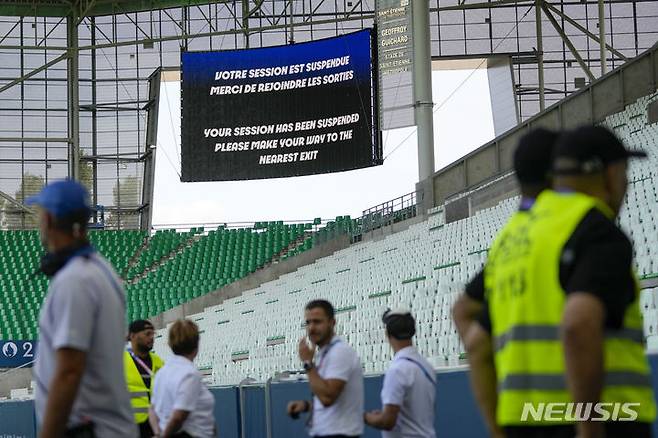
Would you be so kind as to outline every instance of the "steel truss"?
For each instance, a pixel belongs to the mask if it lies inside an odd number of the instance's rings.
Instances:
[[[0,5],[0,191],[21,201],[32,188],[25,186],[25,175],[36,175],[46,181],[67,176],[88,178],[94,203],[105,205],[114,216],[111,226],[131,228],[149,223],[135,211],[148,211],[153,186],[144,187],[152,176],[152,161],[144,167],[151,147],[147,142],[149,107],[154,103],[148,79],[156,69],[178,67],[180,50],[218,50],[286,44],[328,37],[374,25],[374,0],[309,0],[165,1],[166,9],[147,9],[150,2],[133,0],[40,0],[13,0]],[[431,55],[433,59],[485,58],[494,55],[509,57],[513,69],[518,109],[523,121],[648,48],[658,40],[658,0],[600,0],[551,2],[544,0],[442,1],[430,0]],[[175,164],[178,158],[158,156]],[[4,200],[0,200],[0,227],[2,222],[2,207]]]

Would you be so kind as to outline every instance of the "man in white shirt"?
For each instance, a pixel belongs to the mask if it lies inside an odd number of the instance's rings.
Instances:
[[[41,262],[41,272],[51,278],[47,296],[41,308],[39,320],[39,347],[34,371],[35,385],[35,408],[40,438],[52,438],[84,436],[93,432],[96,438],[137,437],[137,426],[133,423],[130,402],[124,379],[123,354],[125,330],[125,294],[120,281],[110,265],[88,242],[86,230],[91,211],[86,189],[77,182],[68,180],[53,183],[47,186],[37,195],[26,202],[40,206],[40,229],[42,241],[48,252]]]
[[[394,357],[385,375],[381,395],[383,410],[365,413],[364,420],[369,426],[383,430],[382,438],[436,438],[434,423],[435,413],[436,379],[433,368],[417,351],[413,346],[412,339],[415,333],[415,320],[409,311],[400,309],[398,310],[387,310],[383,317],[388,340],[395,353]]]
[[[308,303],[305,309],[305,319],[308,338],[314,346],[309,346],[307,338],[301,338],[299,345],[299,356],[307,373],[311,390],[314,395],[312,403],[305,400],[292,401],[288,405],[288,414],[295,419],[302,412],[311,411],[310,428],[309,434],[315,438],[340,438],[359,437],[363,432],[363,413],[364,399],[363,374],[360,360],[354,349],[343,340],[335,336],[335,314],[333,306],[326,300],[315,300]],[[316,348],[318,348],[317,358],[314,363]]]

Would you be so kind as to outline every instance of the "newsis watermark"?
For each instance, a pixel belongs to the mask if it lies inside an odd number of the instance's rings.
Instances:
[[[638,410],[641,403],[632,403],[628,402],[624,403],[600,402],[595,403],[587,402],[574,403],[570,402],[548,403],[535,403],[525,402],[521,417],[521,422],[526,422],[530,421],[539,422],[563,422],[596,421],[604,422],[609,421],[635,421],[638,417]]]

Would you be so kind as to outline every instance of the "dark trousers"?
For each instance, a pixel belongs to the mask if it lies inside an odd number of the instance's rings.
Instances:
[[[95,438],[94,428],[94,424],[85,424],[68,429],[65,433],[64,438]]]
[[[359,438],[359,436],[355,436],[339,435],[324,435],[322,436],[315,436],[312,438]]]
[[[140,438],[150,438],[153,436],[153,432],[149,422],[148,420],[146,421],[138,424],[139,428],[140,436]]]
[[[521,426],[505,427],[505,433],[507,438],[574,438],[576,434],[575,426]],[[647,423],[635,422],[606,422],[605,427],[606,438],[652,438],[652,433],[651,425]]]

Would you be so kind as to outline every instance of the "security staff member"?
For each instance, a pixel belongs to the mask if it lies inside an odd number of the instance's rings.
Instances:
[[[365,423],[372,427],[383,430],[381,438],[436,438],[434,424],[436,388],[436,379],[433,368],[418,352],[413,345],[412,339],[416,331],[414,318],[407,309],[386,310],[383,316],[388,341],[394,352],[394,357],[385,375],[381,395],[383,410],[367,412],[364,417]]]
[[[363,413],[364,397],[363,374],[360,360],[355,350],[343,340],[335,336],[335,312],[333,306],[327,300],[314,300],[307,304],[305,310],[306,327],[308,338],[313,343],[310,347],[306,338],[302,338],[299,343],[299,356],[307,373],[310,387],[314,396],[312,402],[301,400],[289,402],[287,410],[289,415],[295,419],[301,412],[311,411],[310,426],[310,435],[315,438],[340,438],[359,437],[363,432]],[[319,348],[315,362],[316,347]]]
[[[554,190],[547,190],[538,197],[527,223],[509,230],[494,243],[485,270],[485,312],[479,323],[493,335],[493,344],[473,346],[477,349],[493,350],[498,392],[496,420],[509,437],[573,437],[576,432],[579,437],[649,437],[656,412],[649,368],[644,349],[641,316],[638,303],[639,288],[632,266],[632,244],[614,221],[624,199],[627,183],[627,158],[646,156],[643,152],[627,150],[612,133],[601,127],[583,127],[564,135],[557,143],[553,156]],[[522,415],[528,403],[536,410],[541,403],[570,403],[582,403],[574,412],[579,421],[574,425],[567,416],[557,423],[543,416]],[[619,413],[620,404],[630,403],[636,417],[624,415],[628,421],[603,421],[607,417],[592,406],[598,402],[608,403],[607,414]],[[480,374],[484,371],[477,362],[472,364],[472,373]]]
[[[522,136],[514,153],[513,160],[516,178],[518,182],[521,195],[521,202],[518,210],[509,220],[498,235],[504,234],[507,228],[514,229],[528,220],[530,209],[541,192],[550,187],[550,170],[552,153],[558,137],[558,133],[542,128],[537,128]],[[482,368],[491,363],[490,357],[478,355],[478,350],[472,351],[469,346],[479,341],[469,336],[469,330],[482,312],[484,299],[484,268],[471,280],[453,307],[452,312],[456,327],[465,347],[470,362],[480,361]],[[485,416],[485,422],[492,436],[501,436],[502,432],[496,425],[495,416],[485,414],[495,412],[496,396],[496,390],[495,385],[487,385],[486,381],[494,382],[493,378],[488,379],[484,381],[476,380],[480,375],[470,373],[471,385],[480,404],[488,407],[483,412]],[[487,368],[488,377],[493,377],[494,373],[493,368]],[[483,331],[474,331],[481,336],[489,337]]]
[[[541,192],[550,187],[550,171],[551,157],[555,143],[558,138],[558,133],[542,128],[533,130],[521,137],[518,145],[514,152],[513,163],[516,179],[519,185],[521,200],[518,211],[510,217],[508,224],[512,227],[526,220],[530,209]],[[463,294],[459,297],[452,310],[454,322],[463,341],[471,324],[476,321],[482,310],[482,304],[484,300],[484,270],[481,270],[468,284]]]
[[[153,432],[149,423],[149,407],[155,374],[164,366],[162,359],[151,351],[154,343],[154,327],[148,320],[137,320],[130,323],[128,339],[131,345],[124,352],[124,366],[127,385],[131,398],[131,403],[135,421],[139,426],[141,438],[149,438],[153,436]]]

